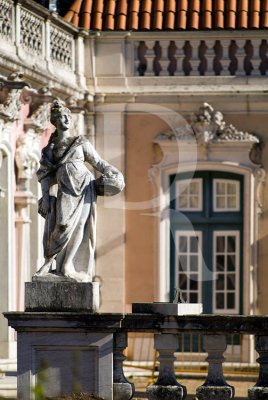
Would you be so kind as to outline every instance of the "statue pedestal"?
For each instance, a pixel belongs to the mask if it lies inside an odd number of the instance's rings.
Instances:
[[[117,400],[120,396],[113,396],[113,352],[115,335],[121,324],[122,314],[90,314],[86,312],[10,312],[5,314],[10,324],[17,332],[18,344],[18,391],[17,398],[21,400],[38,399],[42,392],[44,398],[56,398],[61,395],[70,395],[76,393],[91,393],[106,400]],[[131,396],[123,396],[128,400]]]
[[[97,312],[99,308],[99,282],[92,282],[82,283],[65,280],[61,281],[50,281],[39,279],[32,282],[27,282],[25,285],[25,311],[45,311],[50,312],[55,311],[59,311],[63,312],[68,311],[73,311],[77,312],[86,311],[91,313],[93,312]]]

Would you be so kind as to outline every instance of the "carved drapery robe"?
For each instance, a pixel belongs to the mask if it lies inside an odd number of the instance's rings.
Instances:
[[[44,149],[40,163],[40,167],[37,173],[38,179],[42,186],[43,196],[45,187],[50,189],[50,209],[48,213],[45,217],[46,220],[43,240],[44,250],[44,256],[48,258],[56,256],[57,271],[60,271],[67,259],[70,264],[70,254],[74,253],[71,262],[74,268],[75,272],[84,272],[92,278],[92,270],[94,263],[94,256],[96,233],[96,192],[95,188],[94,177],[85,164],[86,161],[103,174],[111,166],[100,158],[98,154],[88,140],[80,136],[74,138],[71,137],[63,143],[53,140],[53,136],[56,138],[56,134],[54,133],[49,143]],[[51,189],[56,183],[57,191],[56,195],[51,195],[52,191]],[[77,249],[77,241],[79,241],[79,245]]]

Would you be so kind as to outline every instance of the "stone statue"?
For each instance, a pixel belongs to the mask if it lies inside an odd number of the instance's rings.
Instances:
[[[39,201],[39,212],[45,219],[45,225],[43,241],[45,262],[41,268],[36,272],[35,277],[41,276],[58,279],[63,276],[79,282],[88,282],[92,281],[96,235],[96,205],[97,195],[114,195],[124,189],[124,179],[122,174],[114,167],[102,159],[87,139],[82,136],[71,136],[69,130],[71,123],[71,115],[69,109],[57,101],[52,104],[50,121],[56,128],[47,145],[43,150],[39,168],[37,172],[37,176],[42,188],[42,197]],[[101,172],[102,176],[96,180],[84,162],[88,163],[95,169]]]

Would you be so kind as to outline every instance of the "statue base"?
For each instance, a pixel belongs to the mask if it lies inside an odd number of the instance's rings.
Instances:
[[[92,313],[97,312],[99,308],[99,282],[90,282],[58,281],[47,281],[43,279],[25,283],[25,312],[31,312],[35,311],[38,312],[43,311],[50,312],[54,311],[67,312],[67,311],[74,312],[80,312],[84,311]]]

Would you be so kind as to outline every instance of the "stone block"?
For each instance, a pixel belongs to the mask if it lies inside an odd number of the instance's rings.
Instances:
[[[57,398],[64,395],[69,396],[75,392],[92,393],[96,396],[109,400],[113,400],[112,381],[113,349],[113,335],[108,333],[89,333],[81,332],[77,328],[75,332],[56,332],[52,330],[45,332],[18,332],[18,398],[22,400],[27,400],[32,399],[32,394],[38,387],[42,387],[45,398]]]
[[[248,399],[251,400],[267,400],[268,398],[268,387],[254,387],[248,390]]]
[[[200,303],[178,303],[156,302],[151,303],[132,303],[132,313],[152,314],[173,315],[198,315],[202,313],[203,309],[203,305]]]
[[[229,386],[201,386],[197,388],[196,393],[196,398],[199,400],[228,400],[233,398],[234,396],[234,391],[233,387]]]
[[[182,386],[175,386],[169,385],[170,386],[155,385],[151,385],[146,388],[146,392],[149,400],[182,400],[185,398],[186,394]]]
[[[133,396],[135,392],[135,388],[133,383],[127,382],[122,382],[124,383],[118,382],[120,383],[113,383],[113,400],[130,400]]]
[[[97,312],[99,308],[99,282],[79,282],[57,281],[35,281],[25,283],[25,311],[46,311],[48,312],[55,311],[61,312],[72,311],[80,312],[78,311]]]

